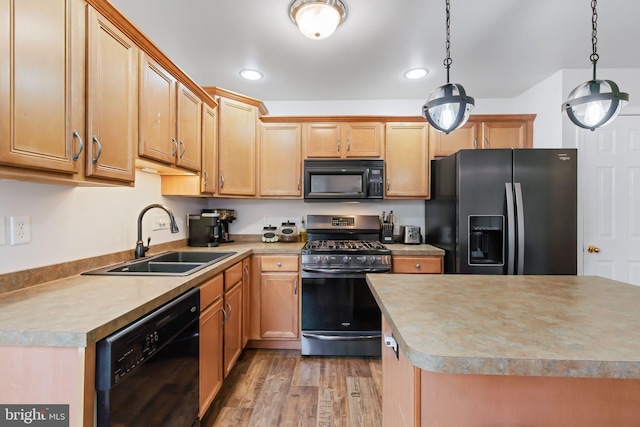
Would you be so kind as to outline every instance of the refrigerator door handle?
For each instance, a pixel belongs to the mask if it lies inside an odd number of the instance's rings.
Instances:
[[[507,275],[514,275],[515,265],[515,225],[514,198],[513,194],[512,183],[505,183],[507,215],[507,227],[508,243],[507,247],[508,251],[507,256]]]
[[[521,183],[515,183],[514,186],[515,190],[517,223],[518,237],[518,264],[515,273],[520,275],[524,274],[525,246],[525,232],[524,225],[525,221],[523,205],[523,195],[521,185]]]

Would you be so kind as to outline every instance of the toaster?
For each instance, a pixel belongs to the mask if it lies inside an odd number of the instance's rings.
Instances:
[[[421,244],[421,240],[420,227],[416,226],[409,225],[404,227],[404,244]]]

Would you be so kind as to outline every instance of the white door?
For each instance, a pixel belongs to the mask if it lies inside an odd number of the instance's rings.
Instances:
[[[640,286],[640,116],[620,116],[611,124],[595,131],[579,132],[579,154],[581,170],[581,189],[583,204],[583,255],[584,275],[595,275],[630,283]]]

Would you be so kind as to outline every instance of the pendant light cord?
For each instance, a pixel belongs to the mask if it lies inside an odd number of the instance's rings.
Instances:
[[[446,53],[446,57],[443,63],[446,69],[447,79],[447,84],[449,84],[450,80],[449,76],[449,72],[452,61],[450,57],[450,0],[446,0],[446,40],[445,45]]]
[[[593,80],[596,80],[596,64],[600,56],[597,53],[597,19],[598,17],[596,9],[597,4],[597,0],[592,0],[591,4],[592,12],[592,53],[590,59],[593,65]]]

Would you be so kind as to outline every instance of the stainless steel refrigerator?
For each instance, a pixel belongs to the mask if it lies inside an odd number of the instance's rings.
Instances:
[[[431,199],[425,202],[425,243],[445,249],[445,273],[484,274],[525,274],[532,275],[577,273],[577,149],[486,149],[482,150],[461,150],[455,154],[432,162]]]

